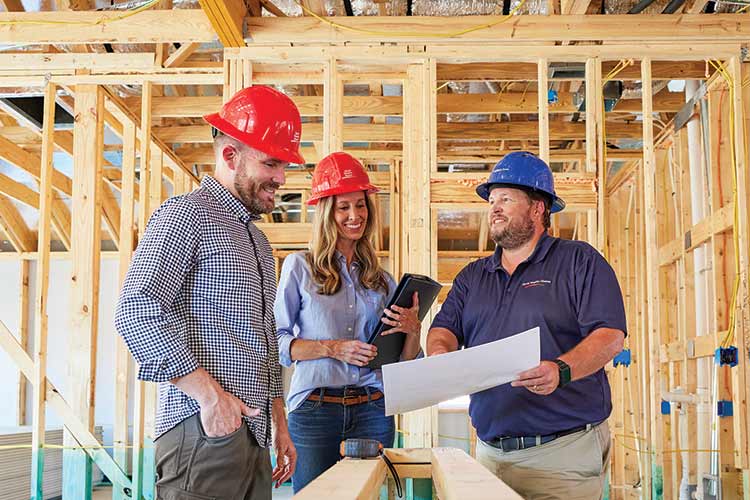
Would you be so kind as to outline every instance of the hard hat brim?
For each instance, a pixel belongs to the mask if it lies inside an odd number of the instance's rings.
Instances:
[[[375,194],[381,190],[372,184],[367,184],[354,187],[348,187],[343,189],[339,188],[335,188],[324,191],[312,196],[307,202],[307,205],[314,206],[322,199],[332,196],[344,194],[361,191],[365,191],[368,195]]]

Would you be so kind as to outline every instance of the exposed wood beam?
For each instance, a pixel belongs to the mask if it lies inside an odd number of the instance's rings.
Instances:
[[[75,44],[98,43],[153,43],[176,42],[182,43],[195,42],[211,42],[216,38],[216,34],[205,12],[199,9],[177,9],[173,10],[147,10],[129,17],[127,22],[112,22],[122,16],[121,12],[67,11],[12,13],[0,13],[0,43],[29,44]],[[29,24],[13,24],[12,21],[21,21]]]
[[[438,94],[437,114],[489,114],[506,113],[537,114],[538,92],[507,92],[500,94]],[[155,119],[164,118],[196,118],[215,111],[221,106],[221,96],[193,97],[167,97],[154,97],[152,114]],[[399,96],[343,96],[343,116],[397,116],[403,114],[403,99]],[[684,104],[684,93],[662,91],[654,97],[654,111],[659,112],[678,112]],[[303,117],[323,117],[323,98],[314,96],[291,96]],[[561,91],[558,95],[558,102],[550,105],[549,113],[573,113],[578,111],[573,102],[573,94]],[[640,110],[640,101],[635,99],[619,101],[613,112],[635,112]],[[140,97],[132,97],[124,100],[128,107],[137,108],[140,104]]]
[[[20,0],[1,0],[4,7],[7,12],[23,12],[26,10]]]
[[[301,0],[302,5],[307,9],[313,13],[320,16],[327,16],[327,13],[325,9],[325,4],[324,0]],[[303,15],[305,16],[310,15],[303,8]]]
[[[578,15],[585,14],[592,0],[561,0],[560,4],[561,6],[561,10],[560,14],[565,15],[572,15],[570,14]]]
[[[226,47],[240,47],[245,46],[244,39],[244,19],[248,14],[248,8],[243,0],[199,0],[200,5],[208,17],[222,44]]]
[[[115,71],[144,72],[151,72],[154,68],[154,53],[58,53],[54,54],[40,53],[23,53],[19,54],[0,54],[0,67],[7,68],[15,68],[9,72],[21,70],[28,72],[32,71],[65,72],[69,72],[74,68],[86,68],[93,72]]]
[[[36,238],[23,219],[14,204],[5,196],[0,195],[0,226],[17,252],[36,251]]]
[[[163,65],[164,68],[179,67],[184,62],[197,50],[201,43],[193,42],[183,44],[167,58]]]
[[[132,109],[140,109],[140,106],[132,107],[105,87],[105,106],[107,110],[113,114],[115,118],[122,122],[126,120],[134,124],[138,130],[140,128],[141,119],[133,113]],[[164,155],[165,162],[172,168],[180,168],[193,180],[199,184],[199,180],[192,171],[162,140],[155,136],[152,130],[151,135],[152,145],[159,149]],[[168,177],[172,174],[168,171],[167,175]],[[218,105],[215,109],[219,109]]]
[[[510,22],[502,23],[502,16],[429,17],[425,16],[396,17],[364,16],[352,17],[340,22],[355,30],[339,30],[310,17],[281,18],[273,17],[247,18],[247,25],[255,44],[300,44],[362,42],[378,43],[394,41],[413,43],[422,42],[434,42],[436,34],[456,33],[486,24],[497,23],[490,29],[472,31],[450,38],[453,43],[471,43],[516,41],[523,42],[588,41],[629,41],[641,44],[645,41],[732,41],[743,42],[750,38],[750,19],[732,14],[716,14],[711,16],[691,15],[670,16],[640,15],[636,25],[630,15],[602,15],[517,16]],[[381,34],[389,32],[395,35],[385,37]],[[398,35],[407,31],[409,35]]]
[[[523,81],[535,81],[537,77],[536,64],[530,63],[506,62],[508,63],[477,63],[455,64],[442,63],[437,65],[439,81]],[[659,61],[653,63],[654,79],[704,79],[706,69],[704,61]],[[640,80],[640,73],[637,67],[630,66],[618,73],[617,78],[621,80]],[[602,67],[605,74],[612,70],[618,62],[612,61],[602,61]],[[559,80],[551,77],[550,81]]]
[[[26,186],[0,173],[0,193],[8,196],[32,208],[37,209],[39,208],[39,194]]]
[[[686,8],[685,12],[692,14],[699,14],[703,11],[709,0],[693,0],[690,6]]]
[[[28,152],[23,149],[1,135],[0,136],[0,157],[28,173],[38,180],[42,177],[40,168],[41,162],[41,158],[37,155]],[[69,196],[72,194],[72,180],[57,170],[54,170],[52,174],[53,186],[56,190]]]
[[[733,14],[717,14],[708,16],[686,14],[678,16],[640,15],[636,26],[630,15],[587,16],[518,16],[509,22],[457,36],[450,40],[455,43],[507,42],[511,41],[540,42],[567,40],[632,41],[641,44],[648,41],[730,41],[745,42],[750,36],[750,18]],[[134,15],[126,22],[106,21],[122,16],[121,12],[46,12],[0,13],[0,43],[42,44],[129,43],[136,39],[139,43],[192,42],[211,42],[215,37],[215,32],[205,12],[197,9],[177,9],[173,10],[148,10]],[[501,20],[501,16],[468,16],[447,18],[435,17],[360,16],[340,21],[350,27],[365,30],[356,32],[337,30],[310,17],[281,18],[275,17],[260,17],[248,18],[249,31],[256,44],[324,43],[353,41],[382,43],[393,42],[415,43],[437,41],[433,34],[456,32]],[[392,32],[397,34],[387,37],[366,31]],[[403,31],[416,32],[417,36],[397,36]],[[25,21],[29,24],[13,24],[12,21]],[[69,21],[77,24],[67,25],[60,22]]]

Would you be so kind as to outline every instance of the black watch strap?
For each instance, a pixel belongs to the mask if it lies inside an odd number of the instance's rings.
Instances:
[[[554,362],[558,365],[559,375],[559,381],[558,388],[561,388],[567,385],[571,382],[571,369],[569,365],[563,361],[559,359],[555,359]]]

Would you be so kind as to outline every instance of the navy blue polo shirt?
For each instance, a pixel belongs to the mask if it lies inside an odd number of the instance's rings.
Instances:
[[[594,330],[604,327],[626,331],[626,321],[622,296],[614,271],[600,254],[585,242],[558,239],[544,234],[528,259],[519,265],[511,277],[500,265],[502,248],[498,247],[494,255],[472,262],[457,275],[452,288],[431,326],[449,329],[456,337],[460,346],[473,347],[501,339],[537,326],[540,330],[541,360],[553,360],[573,348]],[[524,388],[505,384],[472,395],[469,412],[479,438],[485,441],[502,436],[546,435],[601,421],[608,417],[612,409],[609,384],[604,369],[600,370],[590,376],[577,380],[547,396],[537,395]]]

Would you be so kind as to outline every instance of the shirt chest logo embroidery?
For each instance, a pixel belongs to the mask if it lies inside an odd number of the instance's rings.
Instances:
[[[525,289],[537,287],[544,286],[551,284],[550,280],[539,279],[541,280],[537,280],[525,282],[520,285]]]

